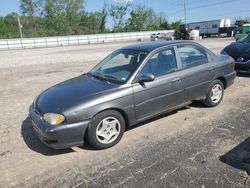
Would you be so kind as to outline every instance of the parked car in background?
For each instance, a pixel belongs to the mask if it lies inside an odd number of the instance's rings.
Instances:
[[[230,56],[224,55],[216,55],[209,50],[199,44],[187,41],[159,41],[129,46],[119,49],[108,56],[87,73],[58,84],[42,92],[34,101],[30,107],[29,112],[34,128],[42,142],[51,147],[57,149],[83,145],[85,138],[94,147],[98,149],[108,148],[118,143],[122,137],[126,127],[132,126],[155,116],[183,107],[189,104],[194,100],[200,100],[207,106],[212,107],[216,106],[222,101],[225,89],[231,85],[234,81],[236,74],[234,70],[234,61]]]
[[[169,32],[165,33],[155,33],[151,34],[150,39],[152,40],[150,41],[165,40],[173,40],[174,39],[173,34],[174,36],[174,32]]]
[[[229,55],[234,58],[235,62],[235,68],[237,72],[243,72],[250,73],[250,33],[246,34],[235,42],[232,43],[224,48],[221,52],[221,54],[224,54]]]
[[[161,35],[161,33],[154,33],[150,35],[150,37],[151,41],[155,41],[159,39]]]

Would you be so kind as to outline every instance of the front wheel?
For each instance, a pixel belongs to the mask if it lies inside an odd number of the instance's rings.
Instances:
[[[108,110],[100,113],[93,117],[88,128],[87,135],[87,139],[91,146],[92,146],[98,149],[103,149],[111,147],[118,143],[122,137],[124,133],[125,129],[125,122],[123,116],[117,111],[112,110]]]
[[[224,86],[222,82],[220,80],[216,79],[217,80],[214,80],[210,86],[206,95],[206,99],[201,102],[207,106],[212,107],[216,106],[222,101],[224,94]]]

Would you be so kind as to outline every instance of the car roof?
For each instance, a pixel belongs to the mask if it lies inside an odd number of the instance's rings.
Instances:
[[[186,43],[192,44],[196,44],[196,43],[189,41],[173,40],[169,41],[157,41],[147,42],[131,45],[121,48],[124,49],[129,49],[138,50],[147,51],[149,52],[161,47],[172,45],[181,44],[188,44]]]

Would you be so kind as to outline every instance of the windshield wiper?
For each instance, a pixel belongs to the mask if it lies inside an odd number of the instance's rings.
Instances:
[[[89,73],[86,74],[89,76],[91,76],[95,78],[96,79],[104,81],[110,84],[110,83],[105,77],[101,75],[93,74],[89,72]]]

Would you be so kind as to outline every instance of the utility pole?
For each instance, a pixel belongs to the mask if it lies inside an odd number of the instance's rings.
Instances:
[[[185,26],[186,24],[186,0],[184,0],[184,14]]]
[[[17,18],[18,20],[18,24],[20,35],[21,40],[23,38],[22,29],[23,26],[21,25],[19,16]]]

